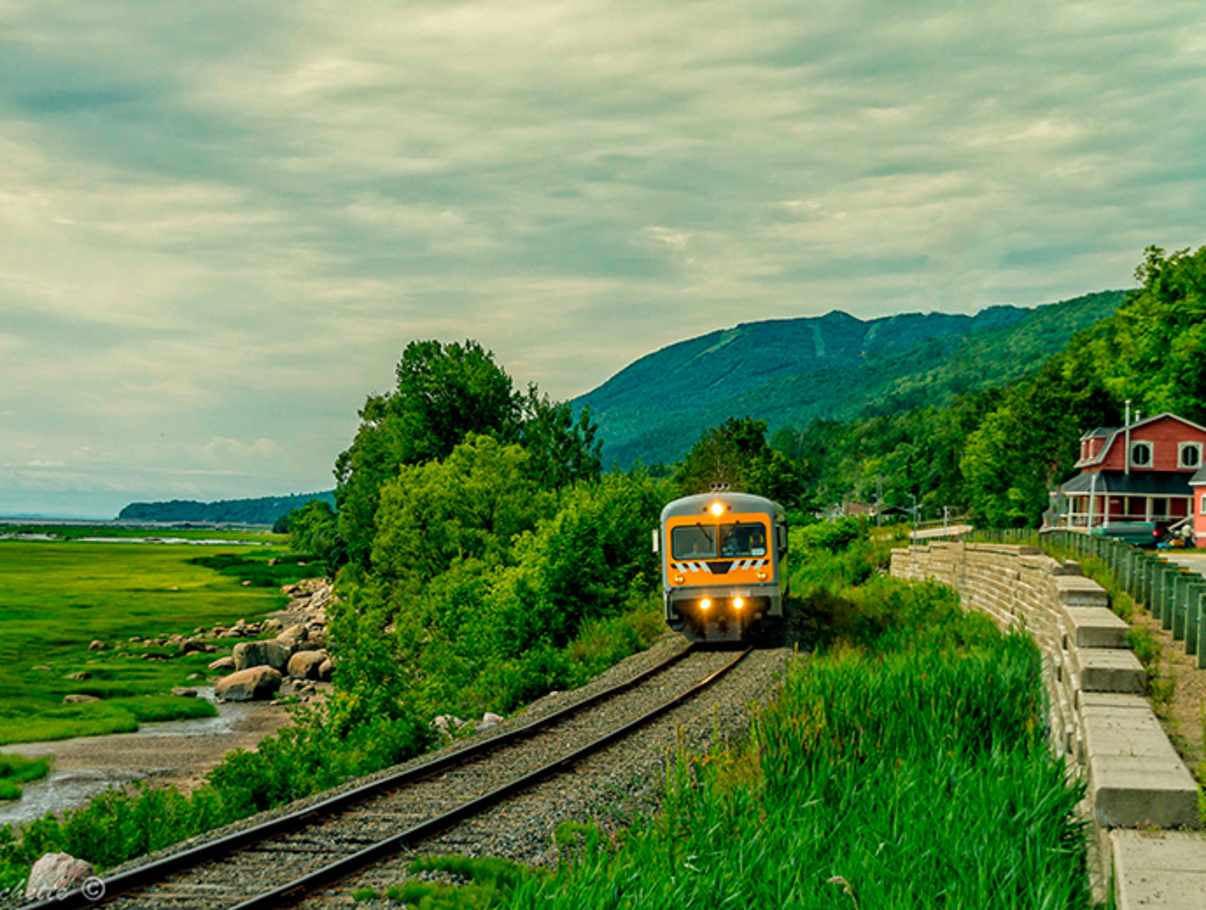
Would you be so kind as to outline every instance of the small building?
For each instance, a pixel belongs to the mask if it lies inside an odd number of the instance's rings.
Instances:
[[[1193,514],[1206,522],[1202,513],[1206,487],[1204,452],[1206,445],[1206,428],[1168,412],[1117,428],[1099,427],[1081,436],[1078,474],[1059,487],[1055,526],[1087,529],[1124,521],[1177,522]],[[1206,537],[1206,524],[1199,523],[1198,535]]]

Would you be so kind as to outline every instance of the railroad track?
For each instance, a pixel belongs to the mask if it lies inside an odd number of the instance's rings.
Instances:
[[[750,654],[686,649],[633,677],[547,715],[339,793],[324,800],[104,879],[104,895],[99,899],[83,889],[25,906],[23,910],[60,910],[101,906],[123,910],[258,910],[288,906],[347,877],[428,840],[534,786],[637,731],[711,686]],[[650,707],[650,692],[657,696]]]

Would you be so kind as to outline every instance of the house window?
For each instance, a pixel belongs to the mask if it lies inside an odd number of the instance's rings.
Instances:
[[[1206,515],[1206,496],[1202,496],[1200,502],[1200,514]]]
[[[1186,468],[1197,468],[1201,466],[1202,460],[1202,443],[1189,442],[1179,444],[1179,454],[1178,461],[1179,467]]]
[[[1143,467],[1152,465],[1152,447],[1150,443],[1143,442],[1139,442],[1132,445],[1131,452],[1131,461],[1133,465]]]

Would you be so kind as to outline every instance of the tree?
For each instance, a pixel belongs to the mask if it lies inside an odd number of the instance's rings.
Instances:
[[[445,571],[458,559],[479,559],[490,565],[503,562],[515,536],[534,527],[539,519],[551,515],[557,498],[554,493],[541,487],[529,471],[530,455],[518,444],[505,444],[492,437],[472,434],[443,460],[403,466],[396,477],[383,485],[371,553],[373,571],[385,579],[423,584]]]
[[[804,492],[804,483],[796,465],[780,452],[771,448],[766,441],[766,422],[746,417],[728,419],[723,424],[704,433],[689,452],[676,473],[676,481],[685,494],[708,492],[715,484],[725,484],[734,490],[768,496],[784,505],[795,504]]]
[[[409,343],[396,369],[396,388],[388,394],[370,396],[360,413],[361,423],[351,446],[337,458],[336,469],[339,528],[351,559],[367,567],[375,528],[374,520],[382,484],[396,475],[400,467],[445,457],[469,433],[498,433],[502,438],[515,437],[519,423],[518,401],[510,377],[496,364],[492,354],[473,341],[446,344],[434,340]]]
[[[344,560],[343,545],[338,533],[338,522],[336,514],[325,500],[315,500],[287,515],[292,549],[297,553],[315,557],[323,562],[329,572],[334,572]]]
[[[531,384],[525,393],[517,392],[509,375],[495,362],[493,354],[471,340],[460,343],[413,341],[406,348],[396,370],[396,389],[386,394],[369,396],[360,414],[361,422],[351,446],[338,457],[336,469],[339,526],[350,560],[367,569],[370,564],[381,485],[397,476],[401,467],[445,459],[469,434],[490,435],[505,443],[519,443],[532,454],[525,469],[545,486],[556,488],[577,480],[598,477],[600,466],[598,431],[585,410],[575,422],[569,405],[552,403]]]

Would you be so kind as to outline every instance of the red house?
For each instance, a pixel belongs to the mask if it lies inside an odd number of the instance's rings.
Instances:
[[[1124,521],[1149,521],[1174,523],[1193,515],[1199,540],[1206,537],[1206,428],[1167,412],[1117,428],[1100,427],[1082,435],[1078,474],[1058,488],[1063,507],[1058,508],[1058,526],[1086,529]]]
[[[1195,473],[1190,482],[1194,495],[1194,516],[1193,523],[1195,539],[1200,547],[1206,539],[1206,465]]]

